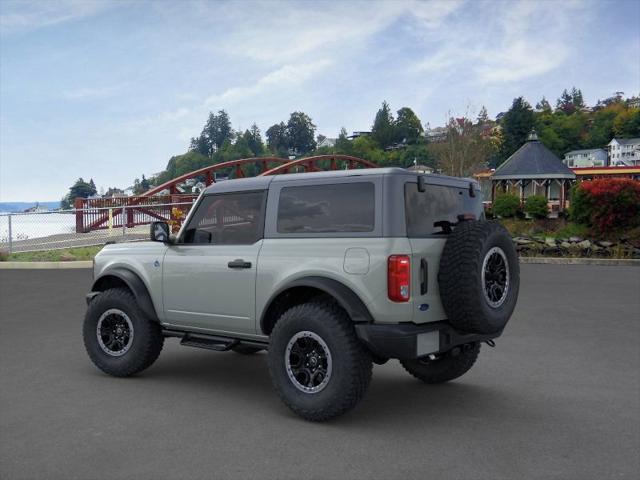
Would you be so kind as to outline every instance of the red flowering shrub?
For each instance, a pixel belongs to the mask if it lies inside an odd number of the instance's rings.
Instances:
[[[574,187],[571,202],[571,218],[577,222],[590,225],[601,233],[611,230],[629,229],[640,225],[640,182],[629,179],[614,178],[616,179],[600,179],[582,182]]]

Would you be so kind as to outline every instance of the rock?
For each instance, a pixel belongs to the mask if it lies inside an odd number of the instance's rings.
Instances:
[[[573,244],[570,243],[566,241],[562,241],[560,245],[562,247],[566,249],[569,249],[573,247]]]
[[[615,245],[613,242],[607,241],[598,241],[597,244],[598,245],[605,248],[609,248]]]
[[[578,241],[577,246],[583,249],[586,249],[591,248],[592,245],[590,241],[589,240],[585,240],[580,242],[579,243]]]
[[[555,238],[551,237],[546,237],[545,240],[545,244],[549,246],[554,247],[556,246],[556,242]]]
[[[573,236],[569,238],[569,242],[574,243],[578,243],[582,241],[581,237]]]
[[[518,245],[527,245],[533,243],[531,240],[524,238],[520,237],[516,237],[512,240]]]

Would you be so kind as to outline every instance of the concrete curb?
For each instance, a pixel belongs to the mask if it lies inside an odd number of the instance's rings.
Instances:
[[[574,265],[587,265],[610,266],[633,266],[640,267],[640,259],[614,259],[592,258],[552,257],[520,257],[520,263],[525,264],[551,264]]]
[[[0,262],[0,270],[9,269],[85,269],[93,267],[93,261],[77,261],[55,262],[38,262],[16,261],[7,261],[5,262]]]

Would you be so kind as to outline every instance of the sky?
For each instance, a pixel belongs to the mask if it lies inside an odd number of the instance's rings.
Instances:
[[[533,105],[545,95],[553,104],[564,88],[579,87],[589,105],[620,90],[631,96],[640,93],[640,2],[550,1],[446,1],[326,2],[172,1],[0,0],[0,201],[59,200],[78,177],[93,178],[98,187],[129,187],[135,177],[149,176],[164,169],[170,157],[187,151],[190,137],[199,135],[209,111],[227,110],[236,129],[248,129],[254,121],[263,132],[274,123],[287,120],[291,111],[304,111],[312,117],[319,134],[335,138],[343,125],[349,131],[368,130],[383,99],[395,110],[408,105],[431,127],[443,125],[448,114],[475,116],[484,104],[491,117],[508,109],[514,97],[523,96]]]

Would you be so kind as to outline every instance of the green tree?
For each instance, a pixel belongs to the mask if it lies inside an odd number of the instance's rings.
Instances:
[[[352,142],[348,138],[347,130],[343,127],[342,127],[339,135],[336,141],[335,148],[335,152],[348,155],[352,153]]]
[[[489,122],[490,121],[486,107],[483,104],[477,118],[477,122],[479,125],[483,125]]]
[[[573,102],[573,98],[571,93],[564,89],[561,95],[557,100],[556,105],[556,109],[566,114],[572,114],[575,110],[575,106]]]
[[[264,150],[264,145],[262,140],[261,133],[259,129],[255,123],[251,127],[251,129],[245,131],[244,136],[244,140],[250,150],[254,156],[259,156],[263,154]]]
[[[503,142],[500,150],[499,163],[503,162],[519,148],[524,144],[528,136],[535,124],[534,113],[528,102],[522,96],[514,99],[511,107],[502,118],[502,128]]]
[[[640,109],[628,109],[619,113],[614,120],[613,129],[615,136],[625,138],[640,137]]]
[[[69,208],[73,208],[76,198],[86,198],[98,194],[92,178],[88,183],[81,176],[69,189],[68,193],[61,202],[61,208],[67,209]]]
[[[574,109],[578,111],[582,110],[585,106],[585,105],[582,93],[580,89],[576,89],[575,85],[571,91],[571,95],[572,103],[574,107]]]
[[[216,115],[211,111],[200,137],[203,137],[196,144],[202,143],[206,149],[206,153],[199,148],[197,151],[210,157],[213,156],[213,153],[221,148],[226,141],[230,141],[233,137],[233,131],[229,116],[225,110],[220,110]]]
[[[545,113],[552,113],[552,108],[547,99],[543,96],[541,100],[536,104],[536,110]]]
[[[309,116],[303,112],[295,112],[291,113],[286,129],[289,147],[297,155],[303,155],[316,149],[315,135],[316,127]]]
[[[287,126],[283,121],[278,124],[275,124],[268,128],[266,132],[267,144],[271,152],[276,155],[283,156],[287,156],[288,153],[289,143],[287,132]]]
[[[353,141],[352,148],[352,155],[381,164],[385,162],[385,152],[381,149],[376,141],[371,136],[360,136]]]
[[[420,120],[410,107],[404,107],[397,111],[397,117],[395,123],[395,140],[400,142],[405,141],[410,144],[414,144],[421,140],[424,129],[423,128]]]
[[[382,106],[376,114],[373,126],[372,127],[372,137],[383,149],[391,145],[394,141],[395,137],[394,120],[389,106],[387,102],[383,101]]]

